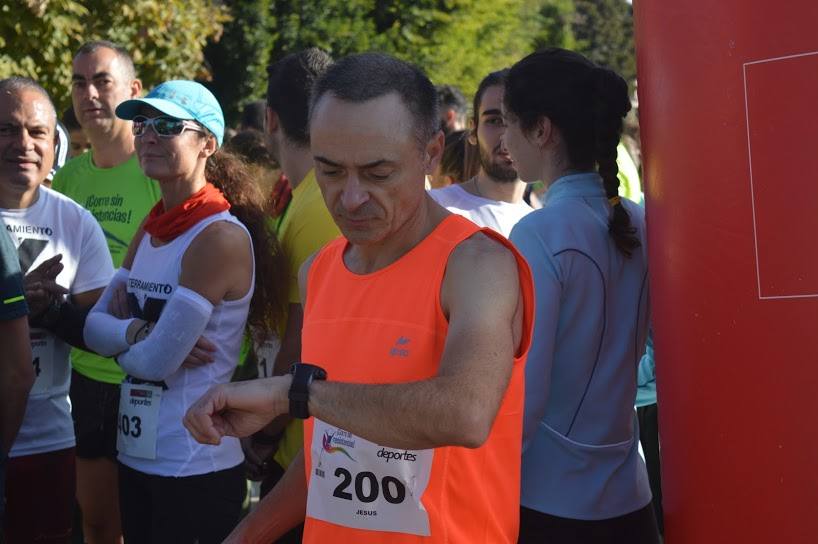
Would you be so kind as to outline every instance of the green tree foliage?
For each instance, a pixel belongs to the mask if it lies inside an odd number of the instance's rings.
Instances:
[[[84,42],[96,39],[108,39],[121,43],[131,51],[144,85],[149,88],[166,79],[177,78],[209,77],[204,67],[202,51],[207,39],[220,34],[229,14],[226,8],[210,0],[0,0],[0,77],[23,75],[37,79],[49,92],[59,108],[65,108],[70,102],[71,61],[74,52]]]
[[[636,65],[632,6],[625,0],[574,0],[576,12],[572,27],[576,42],[575,49],[589,57],[593,61],[616,71],[630,83],[636,79]]]
[[[248,102],[264,98],[266,91],[266,69],[273,44],[272,4],[271,0],[230,0],[225,3],[233,19],[225,24],[223,33],[218,39],[212,38],[204,49],[205,60],[210,72],[215,75],[212,80],[205,83],[220,100],[229,124],[235,124],[243,106]]]
[[[551,0],[542,2],[536,2],[536,10],[533,16],[538,18],[538,31],[533,40],[533,50],[538,50],[547,47],[561,47],[573,50],[576,46],[574,35],[573,25],[576,14],[574,0]]]
[[[435,82],[456,84],[469,96],[486,73],[509,65],[529,52],[548,45],[578,49],[597,62],[612,67],[630,80],[635,76],[631,6],[624,0],[0,0],[0,77],[16,74],[37,78],[52,95],[60,108],[68,104],[72,54],[85,40],[108,39],[124,44],[132,53],[146,89],[169,78],[195,78],[206,82],[219,98],[231,123],[246,102],[263,98],[266,86],[266,64],[289,53],[310,46],[322,47],[335,57],[366,51],[383,51],[421,66]]]
[[[353,53],[368,51],[386,52],[419,65],[437,83],[451,83],[460,87],[467,95],[474,92],[481,78],[491,71],[507,66],[532,50],[535,36],[542,35],[541,26],[548,16],[547,10],[540,13],[540,8],[554,4],[571,4],[571,0],[297,0],[232,0],[229,4],[240,32],[233,32],[229,23],[221,40],[208,46],[206,54],[214,73],[213,89],[228,111],[236,112],[240,103],[264,97],[264,85],[255,78],[267,60],[281,58],[287,54],[311,46],[321,47],[336,58]],[[570,44],[562,40],[568,33],[554,31],[550,44],[566,46]],[[261,14],[269,2],[268,17],[260,16],[253,20],[240,14],[251,10]],[[232,92],[238,89],[252,89],[251,95],[245,94]],[[249,65],[241,64],[240,59],[259,67],[251,70]]]
[[[518,0],[323,0],[295,2],[276,0],[274,4],[276,30],[273,58],[279,58],[288,52],[312,45],[324,48],[335,57],[371,50],[388,53],[420,65],[435,82],[457,84],[467,93],[473,92],[482,77],[490,71],[508,65],[530,47],[530,38],[534,33],[531,21],[524,17],[528,3]]]

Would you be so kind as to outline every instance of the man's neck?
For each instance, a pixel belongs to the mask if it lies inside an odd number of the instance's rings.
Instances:
[[[352,244],[344,256],[344,261],[350,271],[356,274],[368,274],[373,273],[386,267],[398,260],[420,243],[450,214],[443,208],[435,204],[431,198],[424,194],[423,199],[415,213],[411,214],[405,223],[396,231],[390,234],[387,239],[375,244],[367,245],[358,245]]]
[[[14,186],[10,186],[6,182],[0,181],[0,208],[5,209],[26,209],[36,203],[39,197],[39,185],[34,187],[21,190]]]
[[[293,190],[305,179],[307,175],[314,167],[314,162],[309,147],[302,147],[288,143],[281,147],[280,158],[280,164],[282,171],[289,181]]]
[[[515,204],[522,202],[524,196],[526,184],[518,179],[512,182],[498,181],[491,177],[481,168],[476,177],[469,181],[462,184],[462,188],[468,192],[477,196],[487,199]]]
[[[89,134],[89,140],[91,144],[92,160],[95,166],[99,168],[113,168],[127,161],[133,155],[135,150],[134,143],[134,138],[129,129],[127,132],[122,131],[98,134]]]

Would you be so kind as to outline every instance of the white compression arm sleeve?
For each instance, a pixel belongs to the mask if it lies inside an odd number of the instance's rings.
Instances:
[[[139,379],[150,381],[162,381],[180,367],[206,328],[213,310],[213,305],[201,295],[185,287],[179,286],[167,302],[158,321],[146,339],[134,345],[117,357],[117,361],[126,373]]]
[[[127,341],[126,333],[132,319],[119,319],[108,313],[108,308],[114,292],[118,288],[125,286],[130,273],[129,269],[119,268],[104,291],[91,310],[87,317],[83,332],[83,336],[87,347],[103,356],[109,357],[127,350],[130,346]]]

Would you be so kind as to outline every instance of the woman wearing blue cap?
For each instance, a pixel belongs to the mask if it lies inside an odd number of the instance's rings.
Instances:
[[[125,542],[220,543],[238,521],[245,490],[240,442],[227,439],[217,446],[203,446],[191,438],[181,424],[187,407],[214,384],[228,382],[236,366],[245,327],[248,323],[254,331],[273,331],[283,308],[285,281],[276,242],[266,225],[262,196],[239,161],[219,150],[224,134],[224,115],[215,97],[201,85],[190,81],[166,81],[143,98],[125,101],[116,108],[118,117],[132,121],[137,154],[144,173],[159,182],[163,197],[143,223],[145,236],[136,238],[127,259],[89,316],[84,330],[88,345],[103,355],[114,356],[127,374],[122,386],[119,420],[120,501]],[[121,295],[127,290],[127,316],[122,313]]]

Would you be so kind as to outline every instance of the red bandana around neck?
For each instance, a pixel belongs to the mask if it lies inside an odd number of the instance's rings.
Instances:
[[[151,210],[144,225],[144,230],[153,237],[166,242],[172,241],[202,219],[229,209],[230,205],[220,190],[208,182],[201,190],[190,196],[187,200],[165,212],[164,202],[160,199]]]

